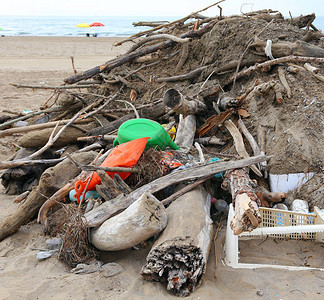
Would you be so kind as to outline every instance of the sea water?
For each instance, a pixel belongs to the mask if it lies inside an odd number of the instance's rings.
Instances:
[[[131,23],[142,21],[173,21],[182,17],[165,17],[161,16],[129,17],[124,16],[120,17],[116,16],[102,17],[74,17],[32,16],[0,16],[0,35],[9,36],[84,36],[88,33],[91,35],[97,33],[98,36],[110,37],[119,36],[130,36],[140,31],[148,29],[150,27],[134,27]],[[105,25],[104,27],[79,28],[75,26],[80,23],[86,23],[90,24],[94,22],[99,22]],[[324,16],[320,16],[315,18],[314,25],[320,30],[324,31]]]
[[[131,23],[142,21],[172,21],[178,19],[177,17],[156,17],[124,17],[126,16],[119,17],[115,16],[103,17],[74,17],[32,16],[0,16],[0,28],[2,28],[0,35],[11,36],[86,36],[87,32],[91,35],[96,33],[100,36],[106,37],[129,36],[144,30],[149,29],[149,27],[134,27]],[[90,24],[98,21],[106,26],[102,27],[79,28],[75,26],[80,23],[86,23]]]

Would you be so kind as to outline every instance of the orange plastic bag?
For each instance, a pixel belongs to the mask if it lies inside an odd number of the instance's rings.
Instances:
[[[148,141],[149,137],[144,137],[120,145],[114,148],[112,151],[100,166],[103,167],[131,167],[135,166],[137,162],[144,150]],[[75,187],[76,192],[75,197],[79,204],[81,195],[84,193],[81,202],[85,201],[84,200],[85,194],[86,191],[95,190],[96,184],[101,184],[101,180],[98,174],[95,172],[92,177],[92,179],[90,175],[85,181],[80,181],[76,182]],[[123,180],[127,178],[131,173],[122,172],[106,172],[112,179],[116,173],[118,173]],[[88,185],[89,179],[90,181]]]

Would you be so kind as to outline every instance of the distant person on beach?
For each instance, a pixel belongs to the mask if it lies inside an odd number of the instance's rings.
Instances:
[[[90,37],[90,34],[88,33],[87,32],[86,37]]]
[[[97,37],[98,35],[99,34],[95,33],[94,32],[93,37]]]

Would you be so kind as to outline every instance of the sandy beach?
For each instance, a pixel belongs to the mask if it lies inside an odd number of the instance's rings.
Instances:
[[[178,299],[168,292],[164,284],[145,281],[139,273],[145,262],[146,256],[150,249],[151,243],[144,249],[102,253],[101,259],[106,263],[115,262],[121,265],[125,271],[110,278],[99,272],[83,275],[72,274],[67,267],[54,256],[42,262],[36,259],[37,249],[44,249],[46,237],[43,235],[41,226],[34,221],[19,228],[18,232],[0,242],[0,299],[16,300],[21,299]],[[52,92],[47,90],[18,89],[8,84],[12,83],[38,85],[42,84],[55,85],[62,84],[64,78],[73,74],[71,59],[73,57],[76,70],[80,72],[101,64],[125,52],[129,44],[114,48],[113,43],[122,38],[82,37],[0,37],[0,96],[1,110],[20,112],[25,109],[37,110],[50,97]],[[205,275],[200,286],[188,299],[295,299],[323,299],[324,289],[324,273],[316,270],[299,272],[295,271],[267,269],[235,269],[225,266],[223,262],[224,256],[225,228],[222,228],[217,239],[216,247],[212,246]],[[257,263],[263,262],[300,263],[307,255],[313,264],[323,266],[323,246],[316,245],[322,252],[315,251],[314,244],[301,241],[277,244],[270,240],[265,242],[252,243],[242,246],[242,256],[252,255]],[[12,202],[15,196],[6,195],[1,184],[0,189],[0,217],[1,221],[20,205]],[[7,137],[0,142],[0,160],[6,160],[14,153],[15,141],[14,137]],[[217,267],[215,263],[215,247],[217,251]]]

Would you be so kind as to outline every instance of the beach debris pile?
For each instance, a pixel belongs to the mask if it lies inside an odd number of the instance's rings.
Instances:
[[[156,22],[151,28],[117,43],[133,42],[127,53],[103,64],[64,79],[65,85],[53,88],[53,96],[42,105],[40,112],[31,112],[18,118],[3,116],[0,137],[13,138],[13,134],[24,134],[14,141],[21,149],[9,160],[0,162],[1,169],[7,169],[2,175],[2,183],[9,193],[19,194],[17,201],[24,200],[15,213],[1,222],[0,239],[4,239],[37,215],[45,233],[63,239],[59,255],[72,269],[81,263],[88,263],[99,256],[101,251],[115,251],[136,247],[147,241],[153,244],[140,273],[146,280],[167,281],[167,289],[179,296],[187,296],[197,288],[205,271],[209,252],[213,239],[213,223],[222,222],[231,202],[234,206],[234,218],[229,223],[235,235],[258,228],[262,221],[259,207],[273,208],[278,202],[289,208],[295,199],[302,199],[312,211],[314,207],[324,208],[323,191],[323,150],[324,36],[313,24],[315,14],[286,19],[279,12],[268,9],[225,18],[220,7],[220,15],[206,18],[200,14],[204,9],[174,22]],[[27,126],[14,126],[21,121],[29,122]],[[18,88],[38,87],[12,84]],[[286,187],[281,176],[286,176]]]

